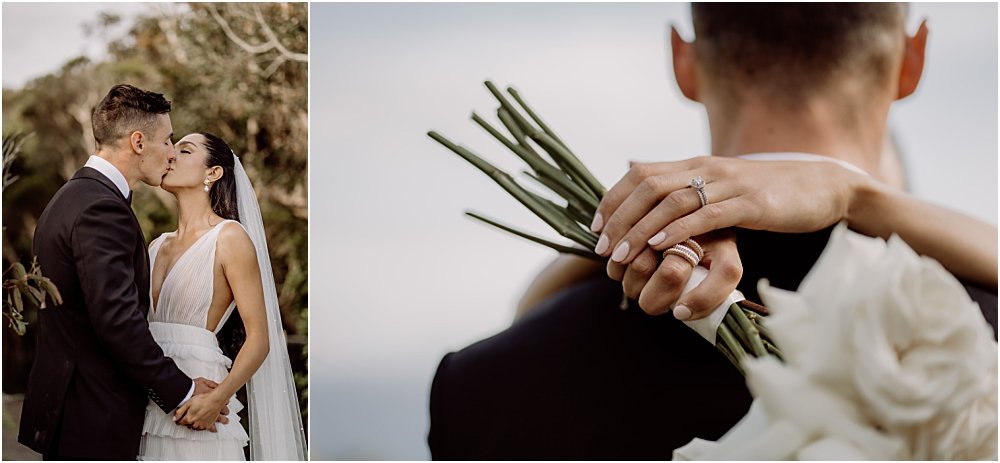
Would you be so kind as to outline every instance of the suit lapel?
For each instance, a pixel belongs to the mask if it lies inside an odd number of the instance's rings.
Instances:
[[[129,209],[138,233],[142,238],[142,242],[145,246],[145,240],[142,234],[140,225],[131,207],[129,198],[123,197],[119,189],[112,181],[95,169],[88,167],[83,167],[74,175],[73,180],[80,179],[91,179],[97,181],[114,193],[116,197],[120,198]]]
[[[84,167],[76,172],[72,179],[74,180],[84,178],[96,180],[110,190],[118,197],[128,204],[125,197],[123,197],[117,186],[107,177],[95,169],[88,167]]]

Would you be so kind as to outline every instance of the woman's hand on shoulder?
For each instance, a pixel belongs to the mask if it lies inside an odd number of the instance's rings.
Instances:
[[[735,227],[782,232],[809,232],[822,229],[846,218],[854,195],[860,185],[872,181],[867,177],[833,163],[802,161],[755,161],[732,158],[699,157],[682,161],[639,164],[634,164],[626,175],[607,192],[598,208],[592,230],[602,234],[595,252],[618,263],[629,264],[648,244],[653,250],[662,251],[691,237],[726,228]],[[703,205],[697,191],[689,186],[694,178],[703,178],[707,204]]]

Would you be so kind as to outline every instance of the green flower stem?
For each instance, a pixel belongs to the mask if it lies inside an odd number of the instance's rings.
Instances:
[[[547,134],[537,131],[528,135],[542,146],[557,163],[564,167],[568,174],[581,186],[586,188],[592,192],[598,199],[603,197],[606,192],[605,188],[600,183],[582,164],[572,153]]]
[[[483,83],[505,110],[509,113],[516,124],[521,127],[525,134],[537,142],[545,139],[551,146],[540,144],[560,167],[567,171],[571,178],[576,176],[579,185],[595,194],[596,199],[600,199],[606,191],[603,187],[572,153],[560,142],[548,135],[544,129],[539,130],[532,126],[497,88],[490,80]]]
[[[583,246],[591,248],[596,247],[598,237],[584,228],[574,219],[566,213],[563,207],[546,198],[540,196],[525,189],[524,191],[533,198],[536,202],[542,206],[553,219],[562,223],[566,230],[571,232],[576,238],[572,238]]]
[[[724,324],[721,324],[717,332],[718,340],[717,344],[725,349],[720,349],[730,360],[740,373],[746,376],[742,363],[747,354],[740,345],[738,341]]]
[[[527,135],[536,130],[532,125],[507,99],[491,81],[485,81],[484,84],[490,92],[497,100],[500,104],[502,109],[505,109],[509,114],[517,126],[519,126],[525,135]]]
[[[554,166],[551,165],[536,153],[526,150],[523,146],[513,143],[486,121],[484,120],[475,113],[472,113],[472,119],[519,157],[534,171],[540,175],[548,178],[559,184],[563,188],[571,195],[579,200],[593,203],[595,211],[598,203],[590,194],[579,187]]]
[[[731,313],[727,312],[723,319],[723,323],[733,334],[740,343],[744,351],[753,355],[754,351],[751,346],[752,344],[744,331],[740,327],[737,321],[736,321]]]
[[[556,134],[530,107],[521,97],[519,93],[515,88],[508,86],[507,91],[544,132],[569,151],[568,145],[565,144]],[[580,162],[578,158],[576,162]]]
[[[744,332],[750,343],[750,347],[755,356],[759,357],[767,355],[767,351],[761,339],[760,333],[756,326],[751,322],[738,304],[734,303],[729,308],[727,316],[731,315],[737,322],[741,332]]]
[[[523,174],[552,191],[567,201],[569,205],[584,213],[586,217],[581,223],[585,223],[589,226],[589,222],[593,220],[593,216],[596,212],[596,204],[585,202],[580,198],[565,190],[559,182],[543,176],[537,176],[530,172],[524,170]]]
[[[592,234],[585,234],[578,224],[560,214],[557,207],[554,211],[548,209],[547,205],[536,200],[537,196],[531,193],[519,185],[510,175],[489,163],[465,148],[453,143],[443,136],[431,130],[428,135],[472,164],[486,174],[505,190],[561,235],[576,242],[582,246],[587,247],[593,239]]]
[[[767,328],[766,323],[763,317],[758,315],[756,319],[756,323],[755,324],[756,328],[760,331],[762,337],[771,340],[775,339],[771,331]]]
[[[473,218],[481,221],[507,232],[511,233],[528,240],[548,247],[563,253],[572,254],[600,262],[605,262],[605,258],[585,249],[562,245],[514,228],[503,224],[471,211],[467,211],[465,214]]]
[[[502,107],[497,109],[497,116],[502,123],[517,141],[522,145],[526,145],[526,134],[520,128],[514,120],[509,111]]]
[[[742,363],[747,355],[741,344],[727,326],[724,323],[719,325],[717,335],[719,339],[726,346],[736,359],[736,366],[742,371]]]
[[[783,356],[780,350],[772,343],[766,339],[762,339],[762,342],[770,354],[775,356],[781,360],[784,360]]]
[[[573,218],[577,222],[581,224],[587,224],[593,220],[593,215],[586,212],[570,202],[564,209],[569,217]],[[597,239],[595,236],[595,240]],[[596,247],[596,240],[595,245]]]

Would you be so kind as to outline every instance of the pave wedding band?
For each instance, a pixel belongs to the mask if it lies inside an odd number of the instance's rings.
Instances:
[[[664,259],[668,255],[676,255],[681,257],[688,261],[693,267],[697,267],[700,260],[699,254],[686,245],[684,244],[677,244],[672,247],[667,249],[663,254]]]
[[[699,261],[704,258],[704,249],[694,240],[689,238],[685,240],[683,244],[690,248],[691,250],[695,251],[699,259]]]
[[[706,183],[699,175],[694,178],[692,178],[688,186],[695,189],[699,197],[700,202],[702,207],[706,206],[708,202],[707,196],[704,190]]]

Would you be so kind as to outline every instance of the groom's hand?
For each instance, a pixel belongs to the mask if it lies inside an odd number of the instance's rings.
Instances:
[[[228,424],[227,415],[229,411],[226,405],[226,398],[212,392],[204,394],[197,395],[178,408],[173,419],[179,425],[186,426],[194,430],[208,430],[212,432],[218,432],[214,423]]]
[[[218,384],[215,382],[202,377],[198,377],[193,380],[195,385],[195,389],[192,397],[195,396],[205,394],[218,387]]]

